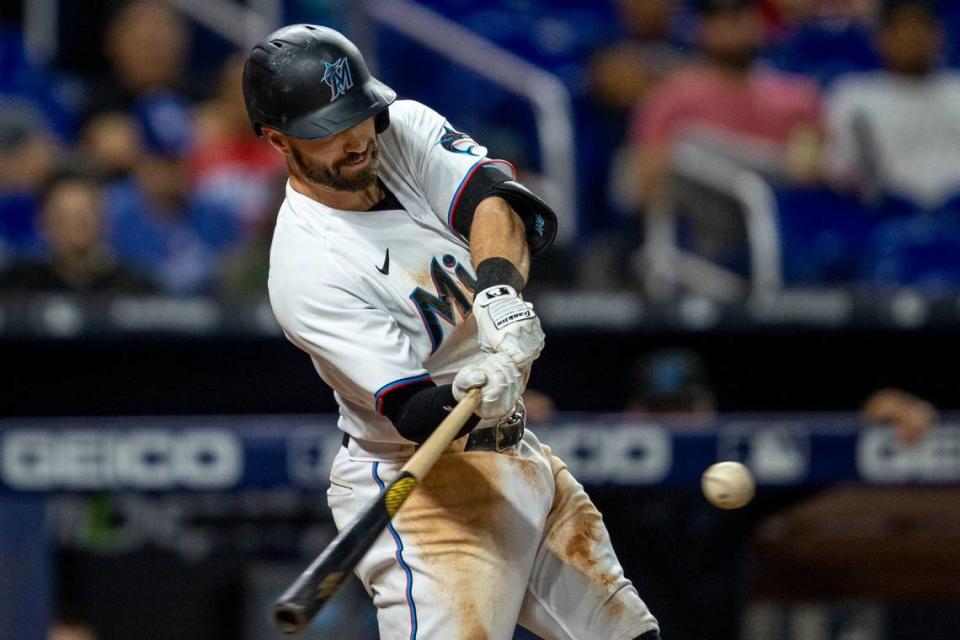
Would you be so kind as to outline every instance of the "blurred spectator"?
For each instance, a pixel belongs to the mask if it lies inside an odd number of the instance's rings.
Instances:
[[[935,426],[939,419],[938,412],[929,402],[899,389],[883,389],[872,394],[864,404],[862,411],[863,419],[869,423],[895,426],[900,441],[906,444],[912,444],[918,441]]]
[[[782,21],[776,41],[765,57],[781,70],[815,77],[822,86],[828,84],[841,74],[876,69],[880,64],[873,45],[872,37],[876,0],[778,0]]]
[[[103,178],[120,178],[129,174],[134,168],[142,152],[141,132],[134,116],[126,112],[111,111],[102,113],[90,120],[81,132],[81,150]]]
[[[715,416],[717,409],[717,399],[706,366],[698,354],[686,349],[673,348],[654,351],[638,359],[633,368],[631,395],[628,399],[626,410],[634,413],[677,414],[694,415],[709,419]]]
[[[960,73],[940,67],[943,50],[943,28],[933,5],[923,0],[893,0],[883,9],[879,39],[885,69],[873,73],[853,74],[838,81],[826,104],[831,136],[830,164],[833,175],[843,184],[854,186],[866,195],[892,194],[906,198],[924,208],[933,209],[942,205],[960,191]]]
[[[763,25],[756,4],[748,0],[696,0],[698,15],[697,40],[706,60],[692,68],[673,74],[636,113],[631,137],[640,147],[640,172],[644,201],[650,203],[658,198],[668,173],[672,145],[684,137],[703,136],[718,144],[732,159],[761,167],[779,167],[783,176],[796,180],[809,180],[815,177],[820,124],[818,90],[812,82],[773,71],[755,69],[754,64],[764,44]]]
[[[38,249],[39,239],[34,219],[37,206],[36,193],[53,168],[58,150],[56,142],[47,124],[29,102],[17,100],[2,100],[0,104],[0,246],[6,245],[12,252],[24,254],[33,253]]]
[[[242,76],[245,54],[237,53],[228,58],[222,65],[217,82],[210,99],[198,105],[196,112],[196,133],[198,144],[241,137],[257,139],[252,130],[246,110],[242,89]]]
[[[189,49],[189,31],[179,16],[165,0],[131,0],[121,3],[107,25],[104,44],[104,52],[110,64],[110,73],[90,83],[85,123],[81,133],[81,142],[101,173],[108,177],[124,176],[133,170],[141,150],[140,136],[136,121],[130,113],[140,99],[156,94],[165,95],[173,94],[192,97],[200,93],[192,90],[184,75]]]
[[[13,99],[27,103],[45,119],[60,138],[70,139],[74,134],[76,112],[82,101],[82,85],[78,80],[37,64],[30,60],[24,45],[24,39],[20,30],[0,23],[0,100]]]
[[[190,46],[188,29],[173,8],[164,0],[130,0],[119,4],[119,8],[110,19],[104,38],[104,52],[110,64],[110,74],[94,82],[91,87],[89,114],[110,111],[127,111],[142,95],[159,90],[176,92],[193,97],[194,92],[189,90],[184,72],[188,68],[187,61]]]
[[[138,160],[130,177],[117,182],[108,188],[106,201],[112,242],[121,263],[147,271],[163,291],[174,294],[193,294],[214,292],[219,257],[236,239],[235,224],[228,213],[208,203],[201,203],[190,197],[187,174],[187,158],[192,142],[193,129],[189,111],[181,99],[171,94],[156,94],[141,100],[135,107],[143,134],[144,153]]]
[[[858,21],[867,24],[875,17],[877,0],[767,0],[768,10],[777,14],[779,24],[787,26],[794,26],[809,20],[822,21],[824,25],[835,24],[844,24],[849,21]]]
[[[691,52],[677,40],[673,30],[678,4],[676,0],[619,0],[617,4],[624,37],[618,41],[604,47],[591,58],[588,70],[589,90],[593,108],[596,112],[595,127],[610,148],[620,145],[624,138],[631,110],[640,109],[651,91],[669,75],[688,64],[692,58]],[[630,146],[626,145],[615,153],[610,163],[610,175],[602,177],[602,185],[609,185],[608,193],[604,194],[616,212],[623,214],[635,213],[638,197]]]
[[[190,158],[192,190],[200,201],[229,211],[245,235],[256,236],[264,222],[272,224],[279,205],[275,195],[282,190],[281,177],[285,179],[286,173],[282,157],[254,134],[249,123],[242,94],[242,70],[245,57],[239,54],[230,58],[223,67],[217,89],[212,99],[200,105],[197,112],[197,144]]]
[[[46,183],[40,196],[40,223],[47,250],[47,258],[42,261],[18,261],[0,275],[0,290],[28,293],[35,292],[117,292],[140,293],[149,291],[151,287],[147,280],[120,266],[116,263],[104,237],[101,188],[93,180],[78,173],[62,172],[53,175]]]
[[[578,225],[588,240],[581,252],[578,286],[582,288],[616,288],[630,284],[631,274],[623,269],[623,264],[640,240],[639,222],[635,215],[640,197],[634,167],[636,163],[633,145],[624,143],[633,110],[641,109],[651,92],[665,77],[689,63],[693,55],[682,39],[678,28],[681,3],[676,0],[618,0],[616,4],[621,35],[614,42],[602,44],[592,56],[587,67],[588,111],[590,134],[579,138],[581,184],[584,200],[591,203],[590,215]]]
[[[88,625],[83,623],[63,622],[58,622],[53,625],[48,633],[47,640],[97,640],[97,637],[93,629]]]
[[[672,32],[673,20],[678,7],[676,0],[618,0],[616,3],[625,37],[605,46],[593,56],[590,62],[589,77],[591,93],[598,102],[612,108],[627,110],[643,99],[647,92],[668,74],[686,63],[691,55],[677,42]]]
[[[960,116],[960,73],[942,68],[944,29],[933,4],[923,0],[889,0],[882,9],[879,39],[885,70],[867,74],[855,74],[838,81],[827,105],[831,134],[829,167],[837,183],[856,192],[883,217],[873,216],[860,261],[860,279],[876,285],[922,287],[928,290],[954,289],[960,282],[960,134],[956,125]]]

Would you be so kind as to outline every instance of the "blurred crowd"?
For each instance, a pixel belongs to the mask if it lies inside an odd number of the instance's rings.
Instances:
[[[579,157],[582,192],[575,249],[582,286],[641,286],[633,258],[644,241],[644,220],[668,197],[684,215],[679,242],[723,267],[742,272],[749,231],[725,194],[679,185],[673,170],[680,144],[695,145],[723,163],[761,175],[775,190],[785,283],[789,285],[913,285],[954,288],[960,285],[960,76],[957,70],[960,6],[931,0],[612,0],[606,11],[619,16],[619,37],[594,41],[591,55],[582,56],[583,79],[577,92],[578,142],[589,161]],[[162,0],[111,2],[101,43],[106,69],[65,82],[63,69],[39,66],[26,55],[18,22],[0,29],[0,291],[151,292],[179,295],[260,296],[263,292],[272,222],[282,196],[285,173],[281,158],[253,135],[246,118],[240,88],[241,52],[225,60],[216,82],[199,84],[190,70],[191,30],[182,15]]]
[[[244,110],[240,82],[243,59],[239,53],[224,62],[217,82],[207,89],[189,86],[189,30],[182,17],[162,0],[134,0],[117,5],[106,26],[102,49],[110,67],[103,76],[83,78],[79,97],[61,99],[49,90],[58,85],[57,70],[34,68],[23,54],[21,33],[7,30],[2,39],[0,90],[0,252],[7,266],[0,276],[0,288],[9,291],[52,291],[251,295],[262,293],[266,270],[265,246],[282,193],[284,170],[281,158],[253,135]]]
[[[676,0],[619,1],[624,37],[594,54],[590,79],[594,109],[606,123],[607,145],[616,149],[603,180],[609,218],[589,254],[590,263],[608,266],[593,278],[596,284],[637,277],[621,268],[644,236],[642,220],[667,199],[683,218],[679,242],[697,253],[735,271],[743,269],[743,249],[748,237],[742,211],[730,211],[729,194],[712,185],[681,183],[674,170],[683,145],[718,163],[762,177],[774,193],[786,285],[833,285],[914,286],[954,290],[960,281],[960,73],[955,69],[960,9],[956,3],[922,0],[693,0],[686,6]]]

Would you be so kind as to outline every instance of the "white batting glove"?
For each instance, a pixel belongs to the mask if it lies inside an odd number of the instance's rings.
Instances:
[[[528,368],[540,354],[544,345],[545,337],[538,318],[531,304],[522,300],[516,290],[507,285],[495,285],[476,294],[473,305],[473,311],[478,327],[478,337],[482,350],[486,352],[500,352],[508,354],[521,369]]]
[[[481,401],[475,413],[483,419],[499,419],[512,411],[522,394],[524,386],[524,378],[516,364],[509,355],[502,353],[494,353],[475,364],[464,367],[455,376],[452,386],[453,397],[459,402],[471,388],[481,388]]]

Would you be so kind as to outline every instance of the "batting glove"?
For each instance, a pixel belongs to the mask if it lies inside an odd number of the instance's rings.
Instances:
[[[469,389],[481,388],[481,401],[475,413],[483,419],[499,419],[513,410],[523,392],[524,380],[520,370],[510,356],[505,353],[494,353],[475,364],[469,365],[461,369],[455,377],[452,386],[452,394],[458,402],[464,397]]]
[[[528,368],[540,354],[544,345],[545,337],[538,317],[533,310],[532,304],[522,300],[516,290],[507,285],[497,285],[483,290],[474,297],[473,311],[478,327],[478,337],[482,351],[490,353],[500,352],[508,354],[520,369]]]

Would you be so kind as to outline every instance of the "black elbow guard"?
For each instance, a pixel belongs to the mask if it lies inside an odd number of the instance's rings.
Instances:
[[[465,238],[469,237],[475,210],[481,201],[487,197],[496,196],[503,198],[520,217],[526,229],[526,238],[531,254],[536,255],[551,245],[557,233],[557,217],[551,208],[538,196],[495,166],[483,165],[474,174],[467,184],[457,202],[451,218],[453,228]]]
[[[523,222],[526,229],[526,238],[532,255],[536,255],[550,246],[554,240],[557,232],[557,217],[553,210],[538,196],[523,185],[513,180],[507,180],[493,184],[489,187],[486,196],[498,196],[507,201]]]

